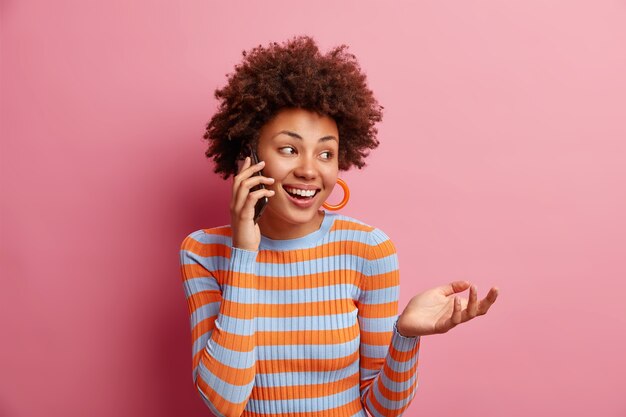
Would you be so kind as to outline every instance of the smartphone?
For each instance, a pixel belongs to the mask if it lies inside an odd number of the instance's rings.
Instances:
[[[269,201],[268,197],[264,196],[257,201],[255,205],[254,223],[256,224],[258,220],[262,214],[265,208]],[[258,157],[254,149],[249,149],[251,157],[251,164],[253,165],[259,163]],[[259,185],[252,187],[250,191],[251,192],[261,189],[265,189],[265,186],[263,184],[259,184]],[[253,175],[262,176],[262,171],[258,171]]]

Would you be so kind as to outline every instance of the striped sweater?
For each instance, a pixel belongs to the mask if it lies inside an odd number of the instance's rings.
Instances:
[[[399,416],[408,407],[416,391],[419,337],[409,338],[401,336],[396,329],[399,289],[398,261],[394,245],[382,231],[346,216],[326,212],[320,229],[301,238],[275,241],[262,236],[258,252],[232,247],[230,226],[199,230],[184,238],[180,253],[182,277],[191,319],[193,380],[206,405],[217,416],[367,417],[366,410],[373,416]]]

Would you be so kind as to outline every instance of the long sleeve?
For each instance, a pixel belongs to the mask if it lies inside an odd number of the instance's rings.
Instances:
[[[256,252],[234,248],[224,244],[223,236],[209,234],[202,231],[197,231],[188,236],[181,245],[180,262],[184,289],[189,309],[193,347],[193,380],[203,400],[215,415],[228,417],[241,416],[251,394],[254,382],[256,362],[255,327],[256,292],[255,285]]]
[[[358,301],[358,318],[361,334],[360,357],[360,384],[361,400],[364,406],[372,416],[379,417],[400,416],[409,405],[415,394],[417,386],[417,367],[420,337],[407,338],[398,333],[395,326],[397,318],[399,291],[399,273],[396,249],[388,236],[378,229],[374,229],[371,233],[369,253],[360,285],[360,295]]]

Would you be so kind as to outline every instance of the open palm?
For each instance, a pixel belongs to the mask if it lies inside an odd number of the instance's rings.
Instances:
[[[456,281],[449,284],[431,289],[418,294],[411,299],[398,320],[397,327],[400,334],[409,337],[441,333],[445,333],[452,328],[477,316],[486,314],[488,310],[495,301],[498,295],[498,288],[492,287],[486,297],[479,302],[477,298],[477,288],[467,281]],[[470,288],[469,299],[459,297],[455,295]]]

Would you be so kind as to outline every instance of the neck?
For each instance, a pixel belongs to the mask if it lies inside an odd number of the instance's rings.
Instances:
[[[312,221],[302,224],[294,224],[286,223],[281,219],[271,219],[273,218],[266,212],[259,220],[258,224],[262,235],[270,239],[277,240],[296,239],[307,235],[320,229],[325,216],[323,211],[318,211],[316,215]]]

